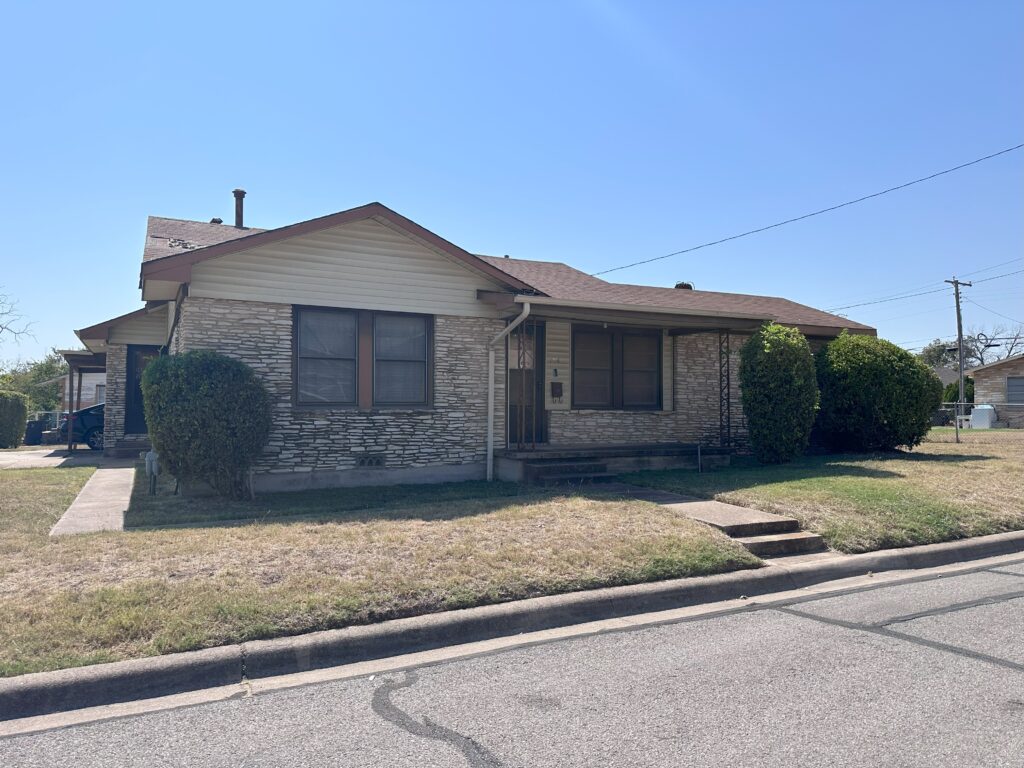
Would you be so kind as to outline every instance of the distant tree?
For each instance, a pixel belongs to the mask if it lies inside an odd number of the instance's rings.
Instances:
[[[0,292],[0,346],[5,340],[16,339],[29,334],[31,325],[18,310],[17,303],[8,295]]]
[[[930,367],[952,367],[956,365],[957,361],[957,353],[954,351],[950,351],[950,347],[955,345],[955,341],[951,342],[936,338],[922,349],[917,356],[924,363]]]
[[[964,348],[965,368],[971,368],[997,361],[1004,358],[1024,353],[1024,325],[1013,326],[997,325],[990,328],[973,326],[964,333]],[[930,367],[943,367],[954,368],[958,366],[957,342],[955,337],[950,339],[941,339],[937,338],[924,347],[917,355],[920,360]],[[988,346],[993,343],[999,346]]]
[[[19,392],[27,396],[29,412],[59,410],[61,406],[58,383],[46,384],[40,383],[67,375],[68,367],[62,355],[54,349],[41,359],[14,363],[5,370],[0,367],[0,389]]]
[[[944,387],[942,399],[944,403],[954,403],[959,402],[959,381],[953,381]],[[966,396],[964,402],[969,403],[974,403],[974,383],[973,379],[969,377],[965,377],[965,392]]]

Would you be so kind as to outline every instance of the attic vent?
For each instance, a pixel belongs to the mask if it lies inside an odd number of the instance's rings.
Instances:
[[[223,223],[222,219],[218,217],[215,217],[210,220],[211,225],[212,224],[218,224],[218,225]]]
[[[382,455],[366,455],[358,458],[357,463],[357,468],[383,468],[385,465],[385,457]]]
[[[675,284],[675,289],[688,290],[692,290],[695,288],[691,282],[684,281],[680,281]]]

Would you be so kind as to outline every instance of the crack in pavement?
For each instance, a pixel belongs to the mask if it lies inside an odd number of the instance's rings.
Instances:
[[[389,722],[414,735],[444,742],[457,749],[463,754],[471,768],[502,768],[502,763],[490,751],[472,739],[444,726],[433,722],[426,717],[420,722],[397,707],[391,700],[391,694],[395,691],[413,686],[418,680],[418,674],[413,670],[408,670],[403,681],[386,682],[374,691],[371,704],[373,711]]]
[[[771,609],[789,615],[851,630],[864,632],[916,644],[931,649],[951,653],[974,660],[980,661],[1024,673],[1024,665],[1016,662],[960,647],[906,634],[883,627],[816,615],[791,608],[778,606]]]
[[[991,605],[995,605],[1024,597],[1024,590],[1013,592],[1005,593],[952,604],[938,608],[925,610],[888,619],[884,621],[870,624],[871,626],[882,627],[887,627],[893,624],[910,622],[918,619],[939,616],[964,610]]]

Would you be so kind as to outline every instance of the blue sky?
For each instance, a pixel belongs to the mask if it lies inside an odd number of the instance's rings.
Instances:
[[[470,251],[567,262],[591,272],[689,247],[872,192],[1024,142],[1024,4],[1017,2],[644,2],[617,0],[495,3],[437,2],[11,4],[4,8],[9,35],[0,51],[2,173],[0,177],[0,283],[34,325],[35,339],[0,347],[0,360],[33,357],[51,346],[74,346],[73,330],[139,307],[137,278],[147,214],[205,220],[232,216],[232,188],[247,188],[247,224],[272,228],[377,199]],[[667,285],[686,278],[702,289],[779,295],[826,309],[920,288],[940,287],[942,279],[1024,257],[1024,149],[910,189],[749,238],[607,276],[624,282]],[[907,347],[956,331],[951,296],[941,293],[847,310]],[[1024,273],[980,284],[967,294],[993,311],[1024,321]],[[1009,322],[974,304],[964,304],[967,327]],[[1024,267],[1019,261],[976,275],[985,278]]]

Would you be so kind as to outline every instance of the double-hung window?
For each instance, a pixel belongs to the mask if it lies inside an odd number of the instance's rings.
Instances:
[[[295,307],[296,348],[295,381],[296,405],[379,407],[426,407],[430,402],[431,360],[430,348],[431,324],[429,316],[379,312]]]
[[[661,402],[661,332],[637,330],[584,327],[574,328],[573,341],[572,406],[578,409],[614,409],[631,410],[658,409]]]
[[[357,357],[358,337],[358,314],[353,311],[299,309],[297,315],[297,402],[304,404],[320,404],[357,405],[358,361]]]

